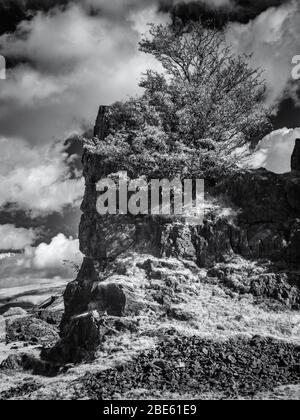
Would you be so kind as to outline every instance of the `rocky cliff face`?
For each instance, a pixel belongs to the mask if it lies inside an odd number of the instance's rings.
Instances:
[[[300,171],[300,139],[297,139],[296,142],[294,151],[292,157],[291,165],[292,171]]]
[[[226,255],[239,254],[247,258],[268,258],[297,264],[300,256],[299,240],[300,190],[300,176],[296,171],[286,175],[277,175],[263,169],[255,171],[245,171],[233,174],[211,191],[212,197],[221,196],[229,201],[234,217],[221,216],[208,208],[203,226],[190,226],[170,218],[154,217],[100,217],[96,211],[96,201],[97,197],[95,181],[110,172],[110,168],[104,168],[101,162],[101,156],[86,154],[84,158],[85,174],[87,184],[85,196],[82,206],[83,215],[80,226],[80,238],[81,250],[85,255],[102,264],[114,258],[129,248],[146,247],[157,255],[168,257],[180,257],[192,260],[200,266],[210,266],[216,262],[222,261]]]
[[[81,209],[83,213],[80,225],[80,248],[86,258],[76,280],[68,285],[64,296],[65,312],[61,327],[62,342],[51,353],[52,358],[76,361],[89,356],[101,342],[106,333],[111,330],[137,328],[131,318],[150,310],[159,311],[163,308],[172,312],[172,304],[176,303],[176,287],[186,287],[187,279],[198,282],[200,269],[211,269],[206,276],[237,290],[276,300],[290,308],[300,308],[299,275],[294,271],[300,260],[300,142],[298,139],[292,159],[292,173],[278,176],[263,169],[255,171],[243,171],[233,174],[208,192],[208,206],[203,225],[191,226],[182,221],[164,217],[100,216],[96,210],[96,183],[116,169],[105,165],[101,156],[85,151],[83,158],[84,175],[86,183],[85,194]],[[228,269],[228,264],[238,256],[250,260],[270,260],[262,269],[245,274],[242,270],[234,268]],[[95,129],[95,135],[105,139],[105,108],[101,107]],[[145,278],[152,282],[158,282],[156,292],[149,292],[149,283],[145,284]],[[144,274],[143,281],[139,277],[141,270]],[[219,269],[213,273],[212,268]]]

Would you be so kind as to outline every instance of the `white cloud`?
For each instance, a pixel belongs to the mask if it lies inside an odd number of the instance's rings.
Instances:
[[[8,285],[36,283],[43,279],[72,279],[77,275],[72,264],[80,266],[83,257],[79,249],[79,240],[65,237],[63,234],[59,234],[51,240],[49,244],[43,243],[38,245],[36,248],[27,246],[24,253],[20,255],[5,254],[0,260],[1,268],[0,288],[4,283],[8,288]],[[66,263],[67,260],[70,264]]]
[[[56,9],[47,14],[40,12],[36,14],[32,20],[20,23],[17,33],[0,36],[0,43],[3,54],[27,60],[35,65],[20,65],[9,72],[7,81],[0,85],[0,122],[2,134],[13,137],[22,137],[33,143],[48,143],[52,138],[59,139],[65,138],[71,133],[92,126],[99,105],[113,102],[141,92],[138,86],[141,73],[148,68],[160,68],[155,59],[138,51],[138,42],[142,33],[146,32],[146,22],[168,21],[167,15],[156,13],[158,1],[124,0],[107,1],[103,0],[87,0],[78,4],[72,4],[64,10]],[[274,103],[281,97],[291,78],[291,59],[300,52],[300,23],[299,2],[294,0],[278,8],[270,8],[248,24],[232,23],[228,32],[228,39],[239,53],[254,52],[253,65],[265,68],[269,88],[268,97],[269,103]],[[101,13],[93,15],[87,14],[86,5],[98,6]],[[215,7],[233,3],[228,0],[214,0]]]
[[[21,250],[28,246],[32,245],[35,240],[38,234],[32,229],[17,228],[11,224],[7,224],[5,225],[0,225],[0,250]]]
[[[275,173],[286,173],[291,171],[291,156],[294,149],[296,139],[300,137],[300,128],[292,129],[282,128],[284,129],[276,130],[262,140],[258,146],[256,151],[251,159],[251,165],[255,168],[263,167]]]
[[[142,32],[147,31],[146,22],[166,20],[166,15],[156,15],[153,8],[147,7],[133,13],[129,7],[123,19],[115,20],[105,14],[93,16],[87,15],[81,6],[73,5],[63,11],[58,10],[47,15],[39,12],[31,21],[21,23],[16,33],[0,37],[0,44],[4,55],[22,58],[34,63],[33,67],[23,64],[8,72],[6,83],[0,85],[0,124],[3,135],[21,137],[36,143],[47,142],[53,138],[65,138],[73,131],[78,131],[84,126],[92,126],[99,104],[108,104],[140,92],[138,85],[142,72],[149,67],[158,67],[155,59],[138,51],[138,42]]]
[[[79,240],[71,238],[66,238],[62,233],[53,238],[50,244],[43,243],[39,244],[37,248],[34,249],[32,257],[33,267],[39,269],[56,269],[64,266],[65,261],[69,261],[76,264],[80,264],[82,261],[82,255],[79,250]]]
[[[24,209],[30,216],[44,215],[61,211],[66,205],[78,205],[82,197],[84,188],[84,182],[82,178],[70,179],[70,171],[67,164],[67,157],[60,145],[36,147],[34,148],[28,145],[25,141],[18,139],[12,139],[0,138],[0,146],[1,150],[0,161],[0,207],[12,202],[17,209]]]
[[[107,104],[139,93],[138,83],[141,73],[150,67],[159,68],[155,59],[138,51],[138,42],[148,22],[168,21],[167,15],[156,13],[157,1],[125,0],[87,0],[62,10],[58,8],[47,14],[39,12],[29,21],[21,23],[16,33],[0,37],[3,54],[27,60],[34,66],[21,64],[8,72],[8,79],[0,85],[0,118],[1,134],[7,138],[0,138],[0,207],[13,201],[18,209],[24,209],[33,216],[62,210],[65,205],[78,205],[83,191],[83,179],[70,179],[70,174],[60,149],[42,146],[56,139],[64,139],[73,132],[93,124],[99,104]],[[253,63],[267,69],[266,74],[269,86],[269,103],[281,96],[290,78],[292,56],[300,53],[299,15],[299,1],[292,1],[278,9],[270,8],[247,25],[232,24],[227,38],[234,43],[234,48],[240,53],[254,51]],[[84,8],[85,4],[97,5],[102,14],[89,15]],[[226,0],[214,0],[216,6],[231,2]]]
[[[237,52],[248,54],[253,53],[252,61],[255,67],[259,67],[263,69],[268,86],[268,103],[274,105],[282,98],[285,90],[291,82],[292,62],[292,57],[300,53],[300,4],[298,0],[293,0],[277,8],[270,8],[261,14],[254,20],[245,25],[235,23],[231,24],[227,32],[227,38]]]

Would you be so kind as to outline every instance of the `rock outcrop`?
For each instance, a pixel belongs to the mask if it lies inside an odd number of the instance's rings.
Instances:
[[[295,148],[293,153],[291,163],[291,167],[292,171],[300,171],[300,139],[297,139],[296,142]]]
[[[18,307],[13,307],[11,308],[3,314],[3,317],[6,318],[14,317],[19,316],[23,316],[23,317],[27,315],[27,311],[22,308]]]
[[[217,191],[229,198],[232,203],[239,208],[239,213],[235,223],[236,229],[232,237],[233,250],[244,257],[257,259],[266,258],[277,261],[281,260],[289,263],[298,264],[300,260],[300,245],[297,234],[299,228],[300,204],[299,200],[300,194],[300,176],[294,172],[284,175],[278,175],[261,169],[256,171],[245,171],[234,174],[218,185]]]
[[[48,345],[55,344],[59,338],[58,331],[52,326],[46,322],[31,316],[26,316],[28,317],[24,317],[8,320],[6,322],[6,343],[20,342],[24,342],[34,344]]]
[[[108,166],[100,155],[85,150],[83,157],[83,164],[86,187],[84,198],[81,208],[83,213],[79,230],[80,248],[85,257],[83,264],[76,280],[69,284],[64,295],[65,311],[61,325],[61,341],[51,357],[57,360],[78,361],[85,355],[91,356],[103,338],[103,317],[119,317],[136,315],[142,312],[149,303],[161,304],[165,303],[166,292],[154,303],[153,296],[145,293],[146,284],[127,285],[122,276],[130,267],[125,267],[120,271],[113,264],[121,256],[130,252],[139,254],[145,253],[161,259],[173,258],[197,268],[210,268],[219,263],[226,264],[236,254],[248,259],[266,259],[276,262],[282,262],[286,267],[287,275],[260,277],[240,282],[241,288],[254,295],[262,295],[272,299],[276,299],[292,308],[298,308],[300,301],[298,276],[295,281],[288,273],[288,265],[300,265],[300,204],[299,141],[297,141],[292,160],[292,173],[283,175],[277,175],[264,169],[235,172],[208,192],[208,199],[219,200],[218,211],[214,208],[208,209],[203,225],[189,225],[182,221],[169,217],[151,216],[135,217],[131,216],[100,216],[96,210],[97,193],[96,184],[100,179],[123,168]],[[101,139],[105,138],[107,123],[106,107],[100,107],[94,133]],[[228,202],[229,213],[223,211],[220,197]],[[228,276],[217,273],[216,277],[229,284]],[[155,281],[153,269],[150,278]],[[173,313],[170,307],[166,313]],[[134,278],[134,271],[130,276]]]
[[[295,310],[300,310],[300,292],[299,288],[300,280],[300,275],[299,271],[289,272],[285,270],[276,269],[272,264],[261,265],[249,264],[244,264],[238,257],[237,261],[233,261],[227,264],[223,263],[217,264],[207,272],[208,279],[217,279],[217,283],[223,285],[227,288],[242,295],[250,294],[256,298],[257,302],[262,302],[266,298],[283,305],[287,308]]]
[[[100,106],[99,109],[98,114],[95,125],[94,130],[94,137],[97,137],[102,140],[105,138],[107,129],[107,123],[108,123],[106,115],[107,115],[107,107],[105,106]]]

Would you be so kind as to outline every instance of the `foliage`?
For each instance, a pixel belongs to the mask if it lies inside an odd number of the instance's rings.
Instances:
[[[144,74],[140,85],[146,90],[141,97],[114,104],[110,109],[108,117],[109,127],[105,141],[98,140],[95,147],[90,146],[119,169],[126,169],[132,176],[149,175],[158,177],[187,176],[219,177],[223,173],[233,168],[247,149],[247,144],[254,138],[259,138],[271,130],[271,126],[267,110],[263,104],[265,86],[260,70],[251,68],[248,56],[236,56],[225,42],[223,33],[217,30],[204,28],[201,23],[192,23],[185,26],[179,24],[171,26],[150,25],[150,38],[143,39],[140,44],[141,51],[154,55],[162,65],[164,71],[160,73],[149,70]]]

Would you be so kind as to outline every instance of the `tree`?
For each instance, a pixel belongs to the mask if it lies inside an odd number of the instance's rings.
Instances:
[[[159,73],[149,70],[144,74],[140,85],[146,90],[143,96],[123,103],[117,103],[111,108],[110,139],[102,145],[102,153],[108,153],[108,147],[114,152],[111,158],[117,160],[119,149],[123,168],[138,176],[143,175],[170,176],[212,176],[210,171],[231,169],[238,162],[251,139],[262,136],[272,130],[269,114],[263,103],[266,88],[260,69],[253,69],[249,64],[249,56],[236,56],[225,42],[224,34],[220,30],[204,28],[200,22],[192,22],[187,25],[177,24],[169,26],[159,25],[150,25],[150,38],[144,38],[140,44],[141,51],[154,55],[162,65],[163,71]]]
[[[239,147],[243,146],[252,138],[271,129],[268,111],[263,104],[266,87],[260,70],[251,68],[248,62],[249,56],[237,56],[232,52],[230,47],[226,45],[223,33],[216,29],[206,29],[199,22],[193,22],[186,26],[175,26],[151,25],[150,30],[151,39],[144,39],[139,46],[143,52],[154,55],[164,68],[166,74],[159,74],[149,70],[141,84],[146,90],[146,94],[153,98],[153,103],[156,107],[168,105],[168,112],[164,112],[168,120],[171,115],[173,126],[186,142],[205,146],[207,139],[212,140],[209,147],[215,147],[219,154],[229,153]]]

